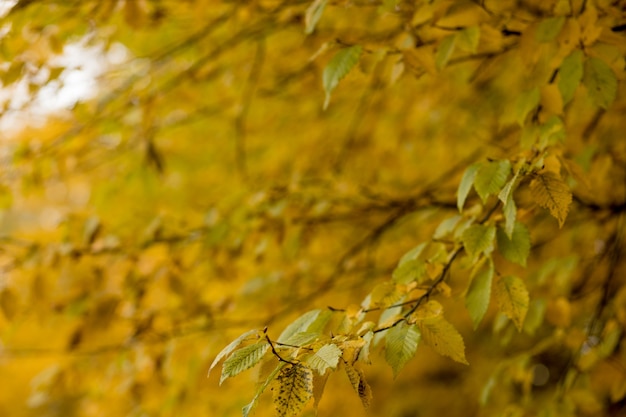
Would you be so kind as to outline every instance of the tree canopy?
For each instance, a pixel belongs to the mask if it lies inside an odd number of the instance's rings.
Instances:
[[[618,0],[105,0],[5,0],[0,2],[1,106],[0,251],[0,414],[15,416],[314,416],[618,416],[626,413],[626,222],[626,3]]]

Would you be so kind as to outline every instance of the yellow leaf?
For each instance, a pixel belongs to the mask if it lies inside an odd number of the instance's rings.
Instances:
[[[303,407],[313,396],[313,373],[311,369],[299,364],[287,366],[282,369],[277,377],[278,387],[274,393],[274,402],[277,413],[280,417],[289,417],[298,415]]]
[[[529,297],[528,292],[522,280],[519,278],[511,276],[501,277],[495,280],[494,295],[497,304],[501,312],[507,315],[515,324],[517,328],[521,331],[529,306]]]
[[[553,114],[559,115],[563,113],[563,100],[559,89],[557,83],[554,83],[543,86],[541,89],[541,103],[544,109]]]
[[[345,370],[348,377],[352,386],[359,396],[364,408],[368,408],[370,406],[372,398],[372,393],[371,389],[369,385],[365,379],[362,371],[350,365],[346,365]]]
[[[566,183],[557,175],[553,172],[547,172],[538,174],[532,181],[530,185],[530,189],[536,203],[549,210],[553,217],[557,219],[561,228],[567,216],[572,199],[572,194]]]
[[[460,363],[468,364],[464,354],[465,348],[462,337],[454,327],[441,316],[436,316],[427,318],[417,322],[423,338],[425,342],[441,355],[446,356]]]

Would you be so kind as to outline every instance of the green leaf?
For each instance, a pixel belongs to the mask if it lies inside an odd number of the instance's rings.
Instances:
[[[616,97],[617,89],[617,80],[613,70],[602,60],[591,56],[585,63],[585,71],[583,83],[586,87],[591,98],[596,105],[607,110]]]
[[[464,205],[466,199],[470,191],[475,179],[479,167],[483,164],[477,163],[468,167],[464,173],[458,188],[457,195],[457,206],[460,212],[461,212]]]
[[[311,368],[317,371],[320,375],[325,373],[328,368],[336,368],[339,359],[342,355],[342,350],[334,344],[326,344],[319,349],[318,351],[307,357],[306,362]]]
[[[456,39],[456,35],[448,35],[442,39],[437,50],[435,57],[435,64],[437,69],[441,70],[446,66],[454,51]]]
[[[396,282],[400,284],[407,284],[411,282],[415,281],[419,282],[426,273],[426,266],[424,261],[415,259],[405,262],[400,265],[393,271],[392,275],[392,279]]]
[[[398,264],[398,267],[402,266],[405,263],[409,261],[417,259],[426,247],[426,242],[423,242],[407,252],[402,256]]]
[[[528,114],[538,106],[541,98],[539,88],[536,87],[520,94],[517,99],[515,111],[515,119],[519,125],[523,127]]]
[[[262,358],[269,349],[269,344],[264,340],[255,344],[247,346],[234,352],[224,363],[222,368],[222,372],[220,380],[220,385],[228,378],[234,376],[256,365]]]
[[[530,252],[531,245],[529,232],[525,225],[519,222],[515,223],[513,231],[510,238],[507,235],[506,231],[501,228],[497,228],[497,239],[498,249],[503,256],[508,260],[516,263],[522,266],[526,266],[527,258]]]
[[[542,42],[550,42],[559,35],[565,22],[565,17],[561,16],[546,19],[540,22],[536,29],[535,35],[537,41]]]
[[[462,241],[467,252],[468,252],[475,260],[480,253],[490,253],[493,249],[493,242],[496,234],[496,230],[494,226],[479,225],[475,224],[467,228],[462,235]]]
[[[511,238],[513,234],[517,211],[516,205],[512,197],[511,193],[504,206],[503,212],[505,220],[505,232],[508,237]]]
[[[558,221],[561,228],[567,216],[572,199],[572,194],[566,183],[554,172],[549,171],[538,175],[531,181],[530,188],[531,194],[537,204],[544,208],[547,208]]]
[[[483,270],[473,278],[465,298],[465,304],[471,317],[474,329],[476,329],[483,318],[488,308],[491,296],[491,290],[494,271],[493,263],[489,262],[487,268]]]
[[[279,343],[289,343],[290,338],[298,333],[302,332],[306,332],[311,324],[314,323],[320,313],[321,310],[317,309],[308,312],[304,314],[287,326],[281,334],[276,341]]]
[[[575,92],[579,85],[583,77],[583,59],[584,55],[582,51],[577,49],[565,58],[560,66],[559,73],[558,87],[562,97],[564,105],[568,103],[573,99]]]
[[[209,377],[212,370],[221,360],[227,356],[234,350],[242,343],[252,335],[258,334],[258,330],[249,330],[238,337],[229,344],[218,353],[211,365],[207,374],[207,377]]]
[[[340,81],[349,73],[359,60],[363,48],[359,45],[355,45],[338,51],[325,68],[323,74],[323,85],[326,95],[324,106],[324,110],[329,106],[331,93],[337,86]]]
[[[372,398],[372,391],[369,385],[365,380],[363,372],[359,369],[353,367],[353,366],[346,364],[345,367],[345,372],[349,379],[352,386],[359,396],[364,408],[368,408],[370,406]]]
[[[479,26],[470,26],[456,33],[456,45],[463,51],[471,53],[475,53],[477,49],[479,43],[480,37],[480,30]]]
[[[276,377],[277,374],[286,366],[286,362],[280,362],[276,368],[272,372],[264,382],[257,390],[254,397],[251,402],[242,408],[243,417],[248,417],[250,413],[256,405],[261,395],[269,385]]]
[[[437,315],[418,321],[418,325],[425,342],[434,350],[441,355],[446,356],[460,363],[468,364],[464,354],[465,348],[462,337],[454,327],[454,326],[445,320],[442,315]]]
[[[325,7],[327,3],[327,0],[314,0],[311,4],[307,9],[305,15],[305,34],[312,34],[318,22],[321,17]]]
[[[511,170],[510,160],[502,160],[500,161],[491,161],[481,166],[478,171],[474,180],[474,187],[484,204],[488,197],[493,194],[499,193],[502,188],[505,184]]]
[[[434,232],[433,237],[435,239],[442,239],[454,230],[456,226],[462,218],[460,215],[456,215],[442,221]]]
[[[387,362],[392,368],[395,378],[398,373],[411,358],[415,355],[420,338],[420,333],[418,329],[415,325],[409,325],[404,322],[402,322],[388,330],[386,337],[385,358]]]
[[[277,378],[279,385],[275,392],[274,401],[277,413],[281,417],[292,417],[298,415],[304,406],[313,396],[313,373],[311,369],[300,364],[286,366],[281,370]]]
[[[513,276],[506,276],[496,280],[494,288],[494,297],[501,312],[508,316],[515,324],[517,328],[521,331],[528,310],[529,302],[529,294],[522,280]]]

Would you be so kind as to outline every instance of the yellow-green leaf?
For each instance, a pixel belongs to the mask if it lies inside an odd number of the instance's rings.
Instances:
[[[280,372],[277,377],[278,385],[274,397],[274,403],[277,413],[281,417],[292,417],[298,415],[304,406],[313,396],[313,373],[311,369],[300,364],[285,366]]]
[[[222,372],[220,380],[220,386],[227,378],[235,376],[244,371],[256,365],[262,358],[268,350],[269,344],[264,340],[255,344],[247,346],[234,352],[224,363],[222,367]]]
[[[580,84],[583,76],[583,58],[584,56],[582,51],[577,49],[565,58],[562,63],[559,70],[558,88],[559,88],[563,101],[564,105],[570,102],[574,96],[576,90]]]
[[[324,106],[324,110],[329,106],[331,92],[335,89],[340,81],[349,73],[359,60],[363,48],[359,45],[355,45],[338,51],[325,68],[323,74],[323,85],[326,95]]]
[[[388,330],[386,335],[385,358],[387,362],[392,368],[395,377],[404,366],[415,354],[420,338],[420,333],[415,325],[410,325],[402,322]]]
[[[466,169],[461,180],[457,193],[457,206],[459,211],[462,211],[465,201],[471,189],[475,179],[476,175],[481,164],[476,163],[472,165]]]
[[[446,66],[454,51],[456,39],[456,35],[448,35],[442,39],[437,50],[435,57],[435,62],[437,69],[441,70]]]
[[[462,241],[467,252],[475,259],[480,253],[490,253],[493,249],[493,242],[495,237],[496,231],[494,226],[480,225],[475,224],[467,228],[462,235]]]
[[[507,235],[506,231],[501,228],[497,228],[497,242],[499,252],[508,260],[516,263],[522,266],[526,266],[527,258],[530,252],[531,243],[528,229],[520,222],[515,223],[511,237]]]
[[[572,199],[572,194],[566,183],[554,172],[550,171],[538,174],[531,182],[530,187],[531,193],[536,203],[540,206],[549,210],[553,217],[557,219],[561,228],[566,219]]]
[[[342,350],[334,344],[327,344],[323,346],[316,352],[307,357],[306,362],[309,366],[320,374],[324,374],[328,368],[335,369],[341,356],[342,356]]]
[[[318,22],[321,17],[325,7],[327,3],[327,0],[314,0],[311,4],[307,9],[305,15],[305,34],[311,34],[314,30]]]
[[[457,32],[456,37],[456,45],[463,51],[471,53],[475,53],[477,49],[479,43],[480,37],[480,30],[479,26],[471,26]]]
[[[473,278],[465,298],[465,304],[471,317],[474,329],[476,329],[483,318],[488,308],[491,296],[491,290],[494,271],[493,263],[489,261],[487,268],[480,272]]]
[[[540,22],[536,29],[535,35],[538,42],[549,42],[558,36],[565,22],[565,17],[561,16],[546,19]]]
[[[607,109],[616,98],[617,90],[617,79],[612,69],[602,60],[598,58],[592,57],[585,62],[585,70],[583,82],[586,87],[591,98],[597,106]]]
[[[442,315],[426,318],[417,322],[418,325],[425,342],[434,350],[441,355],[446,356],[460,363],[468,364],[465,355],[465,348],[462,336],[458,332],[453,325],[446,321]]]
[[[503,160],[499,161],[491,161],[484,164],[479,168],[474,181],[474,187],[484,204],[490,195],[499,193],[502,188],[505,184],[508,177],[511,171],[511,166],[509,160]]]
[[[405,262],[400,265],[393,271],[392,276],[393,280],[398,283],[403,284],[407,284],[411,282],[415,281],[419,282],[426,273],[426,266],[424,261],[418,259],[415,259]]]
[[[311,325],[315,322],[321,311],[316,309],[308,312],[304,314],[287,326],[278,338],[276,342],[283,343],[289,343],[290,339],[297,334],[302,332],[306,332]]]
[[[523,92],[519,94],[517,99],[515,111],[515,119],[520,126],[524,126],[527,116],[527,115],[539,105],[541,97],[539,88],[536,87],[528,91]]]
[[[365,379],[362,371],[350,365],[346,364],[345,367],[345,372],[349,379],[351,384],[355,391],[359,396],[364,408],[368,408],[370,406],[372,398],[372,391],[369,385]]]
[[[500,311],[508,316],[515,324],[517,328],[521,331],[528,310],[529,302],[529,294],[523,282],[520,278],[512,276],[507,276],[500,278],[496,278],[494,289],[494,297],[498,306]]]
[[[209,376],[212,370],[221,360],[227,356],[232,352],[242,343],[253,335],[259,332],[256,330],[249,330],[238,337],[229,344],[219,352],[210,366],[209,370],[207,374],[207,378]]]

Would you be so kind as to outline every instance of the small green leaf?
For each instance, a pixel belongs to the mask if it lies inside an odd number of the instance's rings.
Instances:
[[[276,341],[279,343],[289,343],[289,339],[298,333],[302,332],[306,332],[311,324],[314,323],[320,313],[320,310],[313,310],[304,314],[287,326],[281,334]]]
[[[473,278],[465,298],[465,304],[471,317],[474,329],[476,329],[483,318],[488,308],[491,296],[491,290],[494,271],[493,263],[490,261],[487,268],[483,270]]]
[[[574,94],[580,83],[583,77],[583,58],[584,56],[582,51],[577,49],[565,58],[560,66],[559,73],[558,87],[562,97],[564,105],[570,102],[573,98]]]
[[[493,243],[496,234],[496,230],[494,226],[479,225],[475,224],[466,229],[462,236],[462,241],[467,252],[475,259],[476,259],[479,254],[484,253],[489,254],[493,249]]]
[[[536,29],[535,35],[538,42],[550,42],[559,35],[565,22],[565,17],[561,16],[546,19],[540,22]]]
[[[254,329],[255,330],[250,330],[244,333],[238,337],[229,344],[219,352],[210,366],[209,370],[206,377],[209,377],[212,370],[221,360],[227,356],[234,350],[242,343],[247,339],[253,335],[258,333],[258,331]]]
[[[503,211],[505,220],[505,232],[508,237],[511,238],[513,234],[517,211],[516,205],[512,197],[512,194],[508,194],[510,195],[505,203]]]
[[[500,191],[505,184],[511,170],[510,160],[502,160],[500,161],[491,161],[481,166],[478,171],[474,180],[474,187],[484,204],[489,196],[500,192]]]
[[[234,352],[224,363],[222,368],[222,372],[220,380],[220,386],[227,378],[235,376],[244,371],[256,365],[262,358],[269,349],[269,344],[264,340],[255,344],[247,346]]]
[[[417,259],[426,247],[426,242],[423,242],[407,252],[402,256],[398,264],[398,267],[402,266],[405,263],[409,261]]]
[[[522,266],[526,266],[527,258],[530,252],[531,245],[529,232],[525,225],[520,222],[515,223],[513,231],[510,238],[507,235],[506,231],[500,228],[497,229],[497,239],[498,249],[503,256],[508,260],[516,263]]]
[[[305,34],[312,34],[318,22],[321,17],[325,7],[327,3],[327,0],[314,0],[311,4],[307,9],[305,15]]]
[[[317,371],[320,375],[325,373],[328,368],[335,369],[342,354],[342,350],[334,344],[326,344],[319,349],[318,351],[307,357],[306,362],[311,368]]]
[[[359,45],[355,45],[338,51],[325,68],[323,74],[323,85],[326,95],[324,106],[324,110],[328,107],[330,100],[331,92],[336,88],[338,84],[352,69],[358,62],[363,48]]]
[[[434,232],[433,237],[435,239],[441,239],[451,233],[462,218],[460,215],[456,215],[442,221]]]
[[[464,173],[458,188],[457,195],[457,206],[459,211],[461,212],[464,205],[466,199],[470,191],[475,179],[479,167],[483,164],[477,163],[468,167]]]
[[[528,91],[523,92],[518,96],[516,104],[515,113],[515,119],[519,125],[523,127],[525,123],[528,114],[538,106],[541,98],[539,88],[536,87]]]
[[[494,296],[501,312],[507,315],[515,324],[517,328],[521,331],[529,306],[529,295],[523,281],[519,278],[512,276],[508,276],[496,279],[494,290]]]
[[[426,266],[424,261],[416,259],[414,259],[403,263],[400,265],[393,271],[392,275],[392,279],[396,282],[400,284],[407,284],[411,282],[415,281],[419,282],[426,273]]]
[[[420,333],[416,325],[409,325],[404,322],[402,322],[388,330],[386,337],[385,358],[387,362],[392,368],[395,377],[408,361],[415,355],[420,338]]]
[[[441,70],[446,66],[454,51],[456,38],[455,35],[448,35],[442,39],[437,50],[435,57],[435,64],[437,69]]]
[[[471,53],[475,53],[477,49],[479,43],[480,37],[480,30],[479,26],[470,26],[456,33],[456,45],[463,51]]]
[[[585,71],[583,83],[586,87],[591,98],[597,106],[607,109],[616,98],[617,90],[617,80],[613,70],[602,60],[591,56],[585,63]]]

